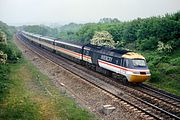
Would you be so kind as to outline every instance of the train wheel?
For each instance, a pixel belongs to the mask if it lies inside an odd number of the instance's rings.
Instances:
[[[128,81],[126,77],[124,75],[121,79],[123,84],[126,85],[128,84]]]
[[[112,75],[114,76],[113,77],[118,80],[120,81],[125,85],[129,84],[128,83],[128,81],[126,77],[122,75],[116,73]]]

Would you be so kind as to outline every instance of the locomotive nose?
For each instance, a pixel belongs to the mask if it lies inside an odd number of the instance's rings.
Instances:
[[[150,78],[150,73],[149,75],[145,74],[147,75],[143,74],[136,75],[134,74],[130,76],[130,78],[129,82],[134,82],[138,83],[143,82]]]

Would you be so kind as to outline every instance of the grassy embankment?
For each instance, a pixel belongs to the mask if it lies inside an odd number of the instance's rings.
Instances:
[[[180,54],[180,49],[177,50],[173,52],[175,53],[164,55],[158,54],[157,52],[149,51],[143,52],[142,54],[144,55],[148,62],[148,65],[151,71],[151,78],[147,83],[152,85],[161,89],[177,95],[180,96],[180,59],[179,52]]]
[[[91,114],[86,111],[87,110],[82,109],[75,104],[73,100],[67,97],[63,94],[60,94],[59,91],[48,78],[48,77],[39,72],[31,63],[24,58],[23,57],[18,60],[18,62],[12,63],[10,62],[4,65],[0,64],[0,79],[1,77],[0,84],[0,119],[16,119],[27,120],[50,119],[71,119],[80,120],[95,119]],[[11,49],[13,49],[13,51],[18,51],[16,47],[11,42]]]

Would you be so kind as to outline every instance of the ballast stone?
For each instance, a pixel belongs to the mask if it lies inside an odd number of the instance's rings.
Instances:
[[[102,112],[106,115],[108,115],[113,112],[116,108],[111,105],[103,105],[103,107]]]

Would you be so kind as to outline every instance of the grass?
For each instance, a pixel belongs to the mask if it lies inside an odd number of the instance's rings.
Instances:
[[[93,115],[86,110],[83,109],[77,106],[75,102],[71,99],[60,93],[59,91],[54,85],[48,78],[48,77],[39,72],[35,66],[34,66],[28,61],[23,58],[24,59],[21,59],[19,63],[13,64],[9,64],[8,66],[10,70],[9,77],[10,82],[11,80],[11,84],[9,84],[9,91],[5,98],[1,103],[0,101],[0,119],[4,119],[9,120],[13,119],[24,120],[39,120],[43,119],[60,120],[58,119],[67,120],[65,119],[74,120],[83,120],[96,119]],[[49,92],[46,91],[48,90]],[[50,92],[51,94],[48,93]]]

